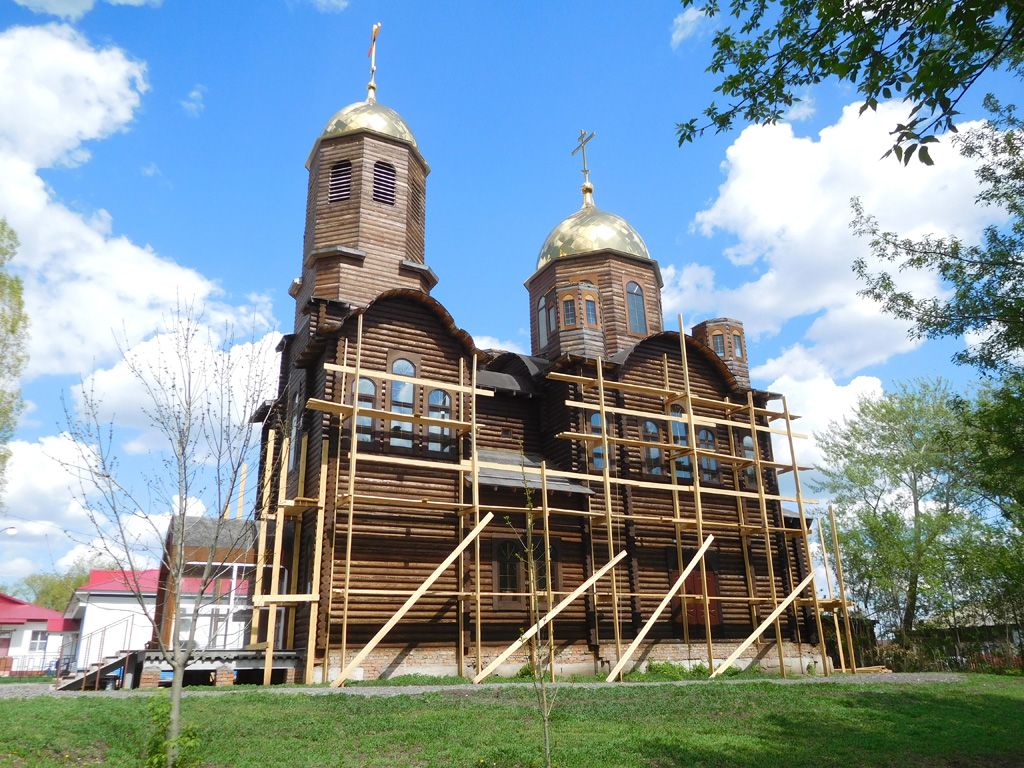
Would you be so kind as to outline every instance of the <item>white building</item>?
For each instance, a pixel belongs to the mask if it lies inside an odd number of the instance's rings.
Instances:
[[[118,655],[122,651],[144,649],[153,636],[152,617],[155,613],[158,577],[158,571],[154,569],[145,571],[95,570],[90,572],[89,580],[76,590],[64,614],[65,618],[80,621],[80,635],[76,657],[76,669],[83,670],[106,657]]]
[[[10,596],[0,593],[0,676],[54,674],[66,670],[73,660],[75,643],[78,635],[78,622],[71,618],[66,618],[60,612],[34,605]]]

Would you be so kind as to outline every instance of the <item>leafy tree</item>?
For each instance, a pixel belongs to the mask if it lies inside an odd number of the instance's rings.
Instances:
[[[942,381],[921,381],[900,388],[878,399],[862,398],[844,423],[832,423],[824,434],[816,436],[824,456],[818,488],[832,495],[843,533],[844,558],[853,595],[889,629],[905,639],[926,610],[935,585],[944,584],[945,552],[965,518],[969,495],[959,481],[944,438],[957,422],[947,387]]]
[[[858,236],[869,238],[871,254],[878,262],[896,264],[899,270],[922,269],[935,271],[951,289],[949,297],[921,296],[899,289],[892,275],[887,271],[872,272],[863,257],[854,263],[854,271],[867,284],[861,294],[880,302],[885,312],[913,323],[912,335],[931,338],[971,335],[977,339],[953,358],[958,362],[973,365],[987,373],[1024,372],[1021,359],[1024,354],[1024,124],[1014,116],[1013,107],[1003,107],[992,98],[985,100],[994,116],[982,127],[966,132],[954,140],[962,155],[980,161],[976,175],[982,187],[976,202],[1005,209],[1010,219],[1006,226],[986,228],[981,244],[966,244],[957,238],[928,236],[918,240],[901,238],[895,233],[881,230],[875,217],[866,214],[857,200],[852,201],[855,217],[851,226]]]
[[[24,309],[21,279],[6,271],[18,248],[17,235],[4,218],[0,218],[0,490],[2,490],[4,473],[10,453],[7,444],[13,434],[22,405],[18,380],[27,358],[25,348],[28,325],[28,319]]]
[[[895,126],[893,152],[906,163],[916,151],[921,162],[932,163],[926,146],[935,141],[937,131],[953,130],[959,102],[987,70],[1003,68],[1019,76],[1024,65],[1024,6],[1007,0],[875,0],[821,2],[817,0],[731,0],[725,15],[738,24],[722,27],[713,37],[714,52],[707,70],[720,78],[715,90],[727,100],[723,107],[713,102],[704,110],[704,118],[693,118],[676,126],[680,145],[713,128],[716,133],[730,129],[738,117],[748,122],[774,123],[794,104],[803,88],[833,77],[852,84],[864,99],[863,109],[876,109],[879,99],[904,98],[913,105],[908,123]],[[722,13],[720,0],[682,0],[682,6],[700,8],[708,17]]]
[[[80,560],[63,573],[51,572],[32,574],[24,578],[16,588],[20,596],[36,605],[59,611],[65,611],[75,590],[87,581],[91,567],[102,567],[98,565],[92,565]]]

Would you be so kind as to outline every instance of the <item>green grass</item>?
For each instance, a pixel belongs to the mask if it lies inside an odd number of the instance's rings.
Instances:
[[[56,678],[47,676],[10,676],[6,677],[0,677],[0,685],[5,684],[24,684],[28,683],[47,684],[52,684]]]
[[[906,683],[787,685],[753,681],[744,684],[666,685],[560,689],[552,721],[555,765],[565,768],[645,767],[650,768],[813,766],[1002,767],[1024,765],[1024,679],[976,675],[954,683]],[[529,685],[469,691],[449,691],[417,696],[374,696],[276,694],[246,690],[222,696],[191,696],[184,701],[184,717],[197,728],[205,766],[466,767],[506,768],[540,765],[540,726]],[[148,734],[146,696],[91,697],[0,700],[0,766],[140,766]]]

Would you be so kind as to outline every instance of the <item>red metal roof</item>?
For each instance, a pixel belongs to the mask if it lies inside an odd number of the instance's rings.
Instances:
[[[53,632],[77,631],[79,624],[78,620],[66,620],[60,612],[32,604],[7,595],[0,593],[0,625],[6,625],[23,624],[29,622],[47,622],[47,630]]]
[[[136,583],[143,593],[156,593],[158,584],[159,570],[153,569],[134,572],[130,571],[93,569],[90,573],[88,581],[75,591],[80,592],[127,593],[135,592]]]

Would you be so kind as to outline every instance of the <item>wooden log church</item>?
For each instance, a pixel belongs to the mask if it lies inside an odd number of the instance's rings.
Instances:
[[[278,396],[254,417],[263,424],[257,519],[259,534],[250,643],[265,652],[265,682],[277,666],[290,663],[308,683],[418,673],[463,675],[476,680],[516,671],[531,658],[519,638],[540,623],[549,673],[619,673],[656,659],[723,670],[726,662],[796,671],[830,668],[821,645],[821,609],[844,601],[818,599],[798,464],[774,460],[771,439],[797,439],[784,396],[750,388],[743,324],[727,317],[701,322],[687,335],[662,317],[660,266],[627,220],[596,206],[586,158],[588,136],[581,132],[582,205],[549,233],[527,280],[532,354],[480,349],[430,292],[439,279],[427,263],[424,235],[428,165],[410,128],[398,113],[377,101],[372,67],[367,99],[340,109],[315,141],[311,152],[301,273],[288,291],[295,301],[294,331],[282,339]],[[782,495],[777,476],[792,472],[794,490]],[[536,545],[526,552],[527,524]]]

